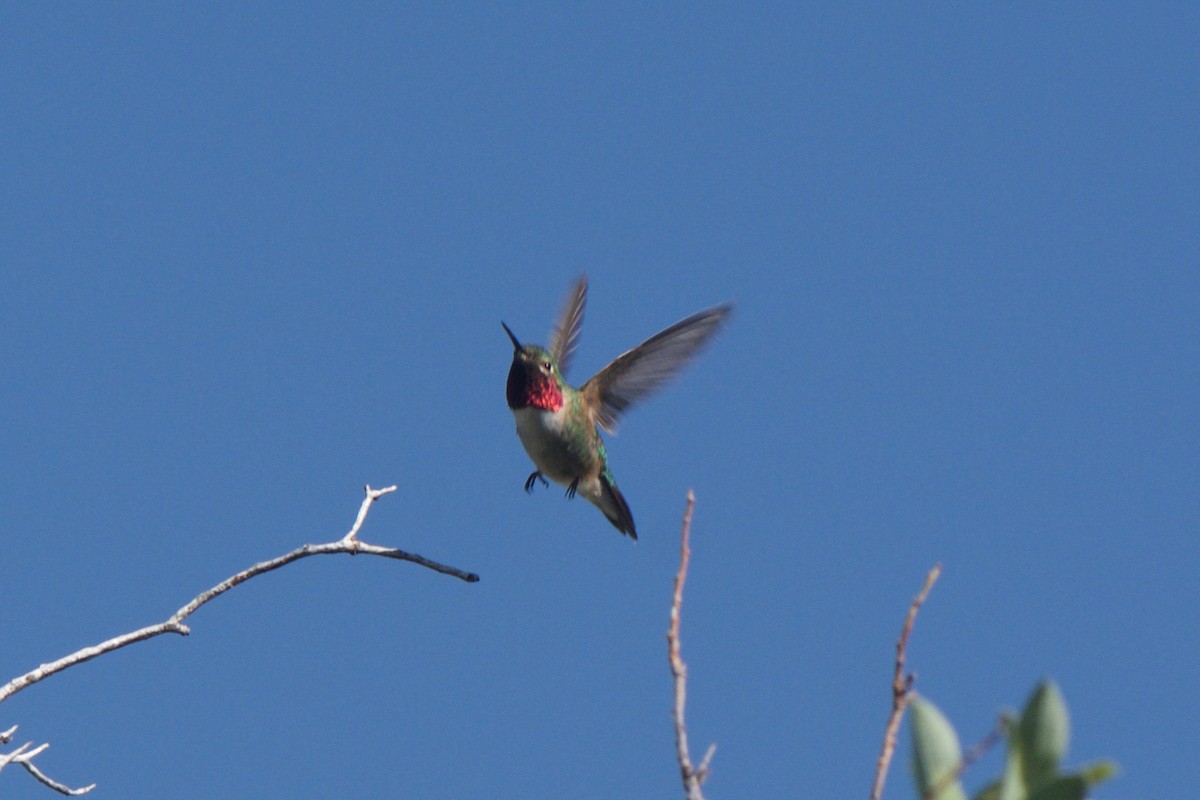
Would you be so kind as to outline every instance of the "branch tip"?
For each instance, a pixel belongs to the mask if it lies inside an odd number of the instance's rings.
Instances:
[[[892,685],[892,709],[885,727],[885,734],[870,796],[871,800],[880,800],[890,763],[895,749],[898,730],[905,710],[915,694],[914,686],[916,679],[915,673],[906,673],[905,668],[907,644],[915,623],[916,616],[941,572],[941,564],[937,563],[929,571],[919,592],[912,602],[906,615],[900,636],[896,643],[896,652]]]

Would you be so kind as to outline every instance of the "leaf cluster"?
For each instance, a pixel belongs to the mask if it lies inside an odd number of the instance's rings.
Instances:
[[[1061,692],[1052,681],[1044,681],[1033,691],[1020,716],[1004,718],[1003,732],[1007,742],[1007,755],[1003,774],[976,794],[973,800],[1084,800],[1090,788],[1114,776],[1117,766],[1106,760],[1068,773],[1061,770],[1069,742],[1069,717]],[[919,795],[924,800],[968,800],[960,780],[961,773],[966,765],[954,727],[934,704],[916,696],[911,703],[914,774]]]

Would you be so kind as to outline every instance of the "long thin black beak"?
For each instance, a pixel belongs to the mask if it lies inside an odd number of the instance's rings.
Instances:
[[[504,329],[513,343],[516,351],[522,350],[522,345],[506,324],[502,320],[501,324]]]

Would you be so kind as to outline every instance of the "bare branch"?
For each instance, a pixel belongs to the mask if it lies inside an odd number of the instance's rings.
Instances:
[[[691,521],[695,502],[694,493],[689,489],[682,525],[680,566],[675,579],[667,638],[670,669],[674,679],[674,700],[673,715],[677,755],[682,781],[688,800],[704,800],[701,787],[709,772],[709,764],[715,751],[715,744],[710,745],[698,768],[694,768],[690,757],[684,716],[686,701],[686,681],[687,667],[681,656],[679,632],[683,590],[690,557],[689,541]]]
[[[249,579],[309,556],[335,554],[364,554],[408,561],[467,582],[478,582],[478,575],[436,562],[419,555],[393,548],[387,548],[362,542],[356,538],[371,504],[385,494],[396,491],[395,485],[378,490],[366,485],[364,499],[353,527],[342,540],[318,545],[305,545],[275,559],[258,563],[200,594],[163,622],[112,638],[98,644],[83,648],[58,660],[44,664],[0,686],[0,702],[27,687],[65,669],[134,643],[166,633],[187,635],[191,630],[182,622],[203,605],[223,593]]]
[[[896,645],[896,655],[892,688],[893,698],[892,710],[887,722],[881,753],[879,757],[873,787],[870,796],[871,800],[880,800],[890,763],[895,749],[897,733],[905,710],[911,699],[915,676],[905,672],[906,648],[919,610],[940,574],[941,564],[936,564],[929,572],[920,591],[912,603],[907,614],[900,637]]]
[[[49,747],[48,742],[31,749],[32,743],[27,742],[8,754],[0,754],[0,770],[11,763],[20,765],[27,770],[33,777],[46,786],[68,796],[78,796],[89,792],[95,787],[95,783],[85,787],[73,789],[51,778],[44,773],[33,763],[33,759]],[[14,726],[0,735],[0,744],[8,743],[18,726]]]
[[[253,565],[200,594],[163,622],[112,638],[93,646],[83,648],[56,661],[45,664],[0,686],[0,702],[19,691],[56,673],[125,646],[166,633],[188,634],[191,630],[182,622],[207,602],[247,580],[308,556],[342,553],[353,555],[360,553],[407,561],[468,582],[478,582],[477,575],[399,549],[383,547],[362,542],[356,539],[371,505],[383,495],[396,491],[396,485],[374,490],[368,485],[364,488],[365,496],[352,528],[341,540],[320,545],[305,545],[279,557]],[[65,795],[75,796],[90,792],[96,784],[73,789],[50,778],[33,763],[33,759],[50,745],[43,744],[31,750],[32,743],[26,743],[10,753],[0,755],[0,769],[11,763],[20,765],[42,784]],[[0,745],[8,743],[18,728],[14,726],[0,733]]]

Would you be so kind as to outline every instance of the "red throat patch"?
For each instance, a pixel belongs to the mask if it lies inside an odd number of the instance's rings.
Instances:
[[[506,398],[509,407],[514,410],[531,407],[551,412],[559,410],[564,403],[562,391],[552,376],[542,370],[549,368],[544,365],[531,363],[529,359],[515,357],[509,372],[506,388]]]
[[[532,377],[525,387],[525,401],[527,405],[551,412],[559,410],[563,404],[563,395],[557,384],[553,379],[540,374]]]

